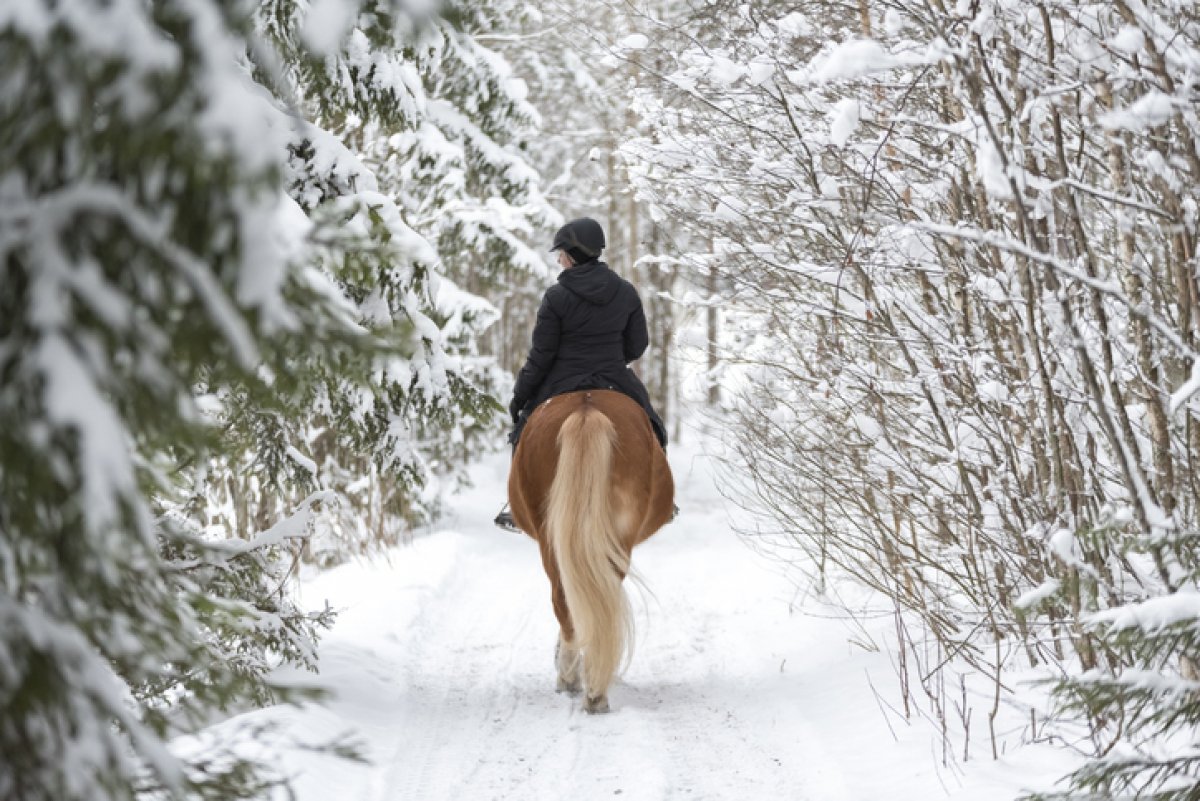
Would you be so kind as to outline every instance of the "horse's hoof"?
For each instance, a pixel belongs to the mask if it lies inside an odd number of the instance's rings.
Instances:
[[[584,709],[588,714],[608,713],[610,709],[606,694],[595,698],[589,696],[585,698]]]
[[[573,696],[581,692],[581,685],[580,680],[568,681],[559,676],[557,681],[556,692],[560,693],[565,692]]]

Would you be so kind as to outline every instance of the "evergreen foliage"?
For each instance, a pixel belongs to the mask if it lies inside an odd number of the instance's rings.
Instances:
[[[314,531],[331,534],[319,548],[329,559],[434,508],[422,488],[468,449],[447,431],[485,431],[497,406],[473,380],[485,369],[460,352],[489,317],[488,305],[439,278],[437,251],[407,224],[370,169],[346,146],[353,130],[342,110],[394,124],[404,120],[403,81],[382,85],[373,79],[413,57],[408,42],[445,22],[409,19],[386,3],[357,18],[372,20],[368,45],[353,36],[320,63],[280,37],[262,40],[272,8],[234,0],[58,3],[23,0],[0,7],[0,598],[0,798],[25,801],[151,797],[250,798],[280,779],[235,753],[181,753],[166,741],[210,723],[219,712],[296,697],[269,680],[279,660],[313,668],[315,635],[331,616],[301,612],[291,601],[288,580]],[[306,83],[317,63],[335,71],[338,81]]]
[[[289,181],[294,198],[317,220],[333,218],[338,239],[358,232],[352,258],[325,267],[373,326],[399,326],[410,340],[395,373],[384,372],[374,393],[376,430],[367,440],[337,446],[327,400],[316,402],[322,418],[302,436],[323,484],[339,492],[339,513],[314,541],[311,556],[325,563],[398,539],[411,524],[435,514],[440,481],[455,480],[467,457],[499,438],[491,396],[503,393],[508,379],[484,353],[497,310],[476,293],[499,294],[509,277],[540,268],[540,261],[522,241],[538,220],[555,217],[541,198],[536,175],[521,155],[537,115],[520,98],[522,88],[501,58],[475,43],[470,32],[501,21],[504,15],[490,5],[443,8],[444,16],[397,28],[386,4],[332,25],[306,4],[282,0],[261,6],[258,26],[287,58],[274,80],[287,88],[310,122],[290,142]],[[409,371],[410,361],[427,366]]]

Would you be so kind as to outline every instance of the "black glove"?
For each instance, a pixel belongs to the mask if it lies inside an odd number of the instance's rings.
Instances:
[[[519,416],[524,407],[525,403],[514,397],[509,406],[509,412],[514,426],[518,422]]]

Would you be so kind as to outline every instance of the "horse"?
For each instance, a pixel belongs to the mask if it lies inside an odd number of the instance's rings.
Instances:
[[[608,712],[608,689],[632,643],[633,621],[622,583],[630,568],[631,551],[671,519],[674,505],[674,482],[665,454],[642,407],[630,397],[611,390],[582,390],[554,397],[535,408],[517,445],[508,482],[509,502],[516,525],[537,542],[545,571],[550,581],[552,606],[560,628],[555,655],[558,692],[584,693],[583,708],[589,713]]]

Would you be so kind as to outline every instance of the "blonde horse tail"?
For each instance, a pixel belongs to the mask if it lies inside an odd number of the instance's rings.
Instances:
[[[558,436],[559,462],[547,499],[546,525],[555,555],[575,636],[572,645],[582,651],[585,685],[590,696],[603,695],[621,666],[627,643],[632,641],[632,617],[621,581],[629,569],[629,558],[621,543],[617,510],[610,493],[613,460],[616,449],[616,429],[607,416],[588,404],[565,419]]]

